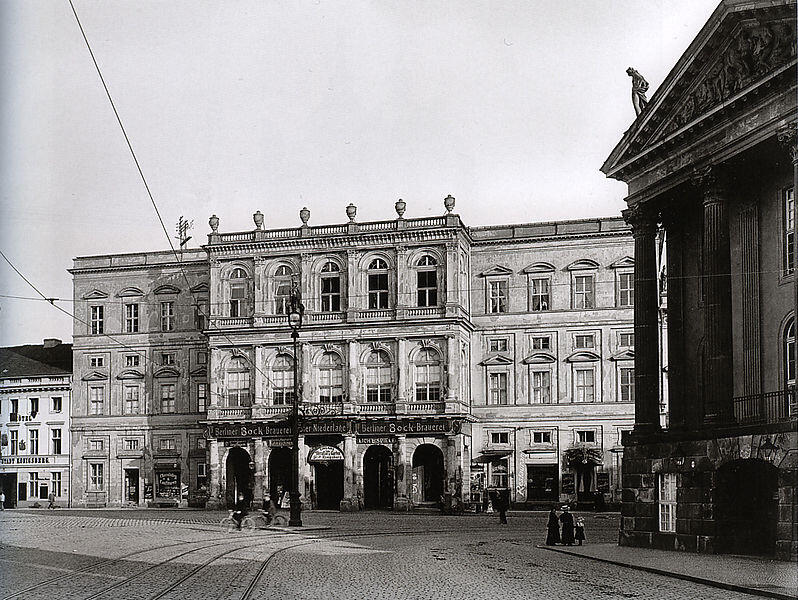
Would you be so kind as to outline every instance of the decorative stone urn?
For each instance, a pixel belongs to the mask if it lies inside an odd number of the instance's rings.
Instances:
[[[355,222],[355,218],[357,213],[357,208],[354,204],[350,203],[346,208],[346,214],[350,221],[351,222]]]
[[[406,202],[401,199],[399,199],[395,204],[395,209],[397,213],[399,218],[402,219],[404,214],[406,210]]]
[[[253,220],[255,224],[257,230],[261,230],[263,225],[264,219],[264,215],[259,211],[257,211],[257,212],[253,214]]]
[[[309,219],[311,214],[309,209],[306,207],[304,207],[300,210],[299,215],[303,226],[307,226]]]
[[[451,213],[455,205],[455,199],[452,195],[447,195],[447,196],[444,200],[444,205],[446,209],[447,213]]]
[[[211,227],[212,233],[216,234],[217,232],[220,220],[219,219],[214,213],[210,218],[209,221],[209,226]]]

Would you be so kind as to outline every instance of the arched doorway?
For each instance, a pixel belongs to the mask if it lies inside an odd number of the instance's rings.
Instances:
[[[394,491],[393,458],[392,452],[387,447],[380,445],[371,445],[365,453],[363,461],[364,481],[364,508],[379,509],[390,509],[393,505]]]
[[[752,554],[770,555],[775,552],[776,531],[778,519],[778,469],[771,464],[760,460],[749,459],[734,461],[723,466],[717,470],[715,492],[716,552],[723,553]]]
[[[344,495],[344,464],[342,460],[332,460],[330,461],[313,462],[314,480],[316,503],[317,508],[323,510],[339,510],[341,501]]]
[[[289,494],[291,487],[291,466],[292,452],[291,448],[283,447],[276,447],[271,450],[269,458],[269,490],[271,499],[275,501],[279,506],[283,494]]]
[[[412,461],[412,498],[414,502],[438,502],[443,492],[444,464],[443,452],[436,446],[432,444],[422,444],[415,449]]]
[[[226,461],[226,501],[228,508],[233,508],[239,495],[243,495],[246,502],[251,502],[253,496],[254,480],[254,476],[253,471],[250,467],[251,458],[248,452],[242,448],[238,447],[232,447],[229,452]]]

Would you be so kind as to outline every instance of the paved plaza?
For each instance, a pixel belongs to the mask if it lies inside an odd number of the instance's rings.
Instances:
[[[226,513],[176,510],[8,510],[0,514],[0,591],[0,598],[74,599],[272,599],[351,598],[355,599],[490,598],[513,599],[546,597],[564,599],[611,598],[693,599],[750,598],[754,596],[539,548],[545,536],[545,513],[511,512],[508,525],[499,525],[497,515],[444,516],[429,514],[306,512],[302,529],[279,529],[226,533],[217,524]],[[611,542],[617,535],[617,514],[586,515],[588,542],[595,544]]]

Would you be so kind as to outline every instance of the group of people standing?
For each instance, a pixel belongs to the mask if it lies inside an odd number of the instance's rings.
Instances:
[[[558,515],[556,507],[551,509],[548,519],[546,545],[555,545],[559,543],[570,546],[576,543],[581,546],[585,540],[584,525],[584,521],[582,517],[577,517],[576,521],[570,511],[569,506],[566,505],[562,507],[562,514]],[[560,525],[562,526],[561,532]]]

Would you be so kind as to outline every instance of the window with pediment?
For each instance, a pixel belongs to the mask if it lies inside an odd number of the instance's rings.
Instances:
[[[387,309],[389,306],[389,295],[388,266],[387,262],[381,258],[375,258],[370,262],[368,270],[368,303],[369,309]]]
[[[424,255],[416,262],[417,286],[417,306],[422,307],[436,306],[438,304],[437,293],[437,261],[431,255]]]
[[[375,350],[370,353],[366,363],[367,377],[366,390],[367,402],[371,403],[382,402],[391,402],[392,376],[392,366],[389,358],[386,352],[379,350]]]
[[[280,265],[276,270],[274,275],[275,305],[275,314],[288,314],[290,307],[291,294],[293,279],[293,271],[291,267],[287,265]]]
[[[337,312],[341,310],[341,279],[339,266],[332,261],[328,261],[322,266],[320,279],[321,301],[321,312]]]

